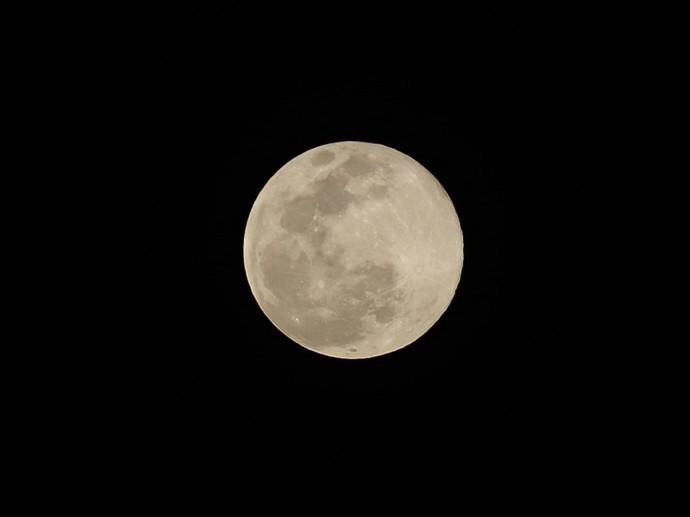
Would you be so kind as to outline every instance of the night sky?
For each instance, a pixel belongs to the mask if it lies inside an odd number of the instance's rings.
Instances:
[[[442,465],[470,455],[571,458],[587,431],[582,367],[591,344],[587,342],[588,190],[592,181],[584,155],[587,125],[585,44],[571,12],[549,10],[460,8],[432,14],[413,10],[388,18],[337,7],[314,22],[280,23],[281,12],[271,13],[279,29],[264,27],[260,17],[233,9],[206,9],[174,2],[154,12],[134,13],[126,52],[134,56],[125,90],[128,119],[125,135],[129,167],[123,172],[122,225],[126,254],[122,288],[116,297],[122,324],[117,331],[124,368],[117,387],[124,436],[133,447],[169,461],[181,455],[234,458],[243,465],[306,465],[327,470],[366,466]],[[459,289],[448,311],[426,335],[400,352],[370,360],[344,361],[317,355],[294,344],[268,321],[253,298],[244,273],[242,250],[244,228],[251,206],[266,181],[289,159],[319,144],[347,140],[369,141],[393,147],[415,158],[437,177],[453,200],[464,231],[465,260]]]

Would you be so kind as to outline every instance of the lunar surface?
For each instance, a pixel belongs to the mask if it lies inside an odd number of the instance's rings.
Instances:
[[[358,359],[374,357],[398,350],[417,340],[435,324],[450,304],[459,283],[463,259],[463,241],[459,218],[447,193],[431,173],[409,156],[383,145],[359,142],[338,142],[314,148],[292,159],[273,175],[259,194],[249,215],[244,238],[244,264],[251,291],[265,315],[286,336],[309,350],[332,357]]]

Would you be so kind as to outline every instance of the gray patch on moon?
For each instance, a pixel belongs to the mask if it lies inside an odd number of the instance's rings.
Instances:
[[[331,215],[344,212],[349,204],[356,198],[344,189],[348,180],[335,174],[329,174],[326,178],[318,181],[318,186],[315,195],[317,199],[319,211],[324,214]]]
[[[318,202],[316,196],[300,196],[288,203],[280,220],[280,225],[288,231],[300,233],[304,232],[308,229],[312,222],[316,213],[317,206]]]
[[[307,231],[319,215],[332,215],[344,212],[351,203],[355,200],[355,196],[345,190],[348,179],[332,173],[324,178],[316,181],[314,193],[304,196],[299,196],[287,203],[280,221],[281,226],[291,232],[301,233]]]
[[[322,245],[328,236],[328,232],[326,228],[321,224],[315,221],[312,225],[308,238],[311,245],[316,251],[317,254],[319,254]]]
[[[371,187],[368,192],[368,195],[374,199],[380,200],[386,197],[389,191],[389,187],[382,185],[376,184]]]
[[[296,295],[303,289],[305,275],[309,274],[308,265],[306,255],[301,255],[299,259],[294,259],[288,251],[288,242],[290,238],[285,236],[269,243],[262,251],[260,258],[260,265],[264,278],[264,285],[280,300],[290,303],[297,303]]]
[[[326,165],[330,163],[335,159],[335,154],[331,151],[325,150],[319,152],[311,158],[311,162],[313,166],[320,167]]]
[[[343,163],[339,169],[346,174],[355,177],[371,174],[376,171],[376,163],[365,155],[357,153],[351,155],[349,159],[344,163]]]
[[[385,289],[394,287],[398,276],[395,267],[391,264],[381,265],[370,263],[353,268],[351,272],[360,280],[356,283],[358,291],[357,295],[363,297],[366,291],[380,292]]]
[[[388,304],[374,310],[375,319],[377,323],[387,323],[393,320],[394,316],[397,314],[397,310],[395,308],[392,304]]]

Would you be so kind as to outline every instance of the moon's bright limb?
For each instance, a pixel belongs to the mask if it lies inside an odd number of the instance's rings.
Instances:
[[[353,359],[374,357],[400,349],[421,337],[441,316],[451,302],[459,282],[463,259],[463,238],[459,220],[450,198],[440,184],[422,165],[403,153],[382,145],[359,142],[338,142],[314,148],[292,159],[270,179],[259,194],[250,213],[244,236],[244,263],[251,290],[262,310],[274,325],[292,340],[310,350],[333,357]]]

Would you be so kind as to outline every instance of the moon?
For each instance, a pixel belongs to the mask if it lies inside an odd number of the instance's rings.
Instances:
[[[245,229],[243,250],[245,270],[251,291],[263,313],[288,338],[309,350],[328,356],[347,359],[364,359],[391,353],[416,341],[436,323],[451,303],[459,284],[463,261],[463,237],[459,219],[451,199],[436,178],[417,161],[397,150],[380,144],[348,141],[327,144],[309,150],[289,161],[270,178],[254,202]]]

